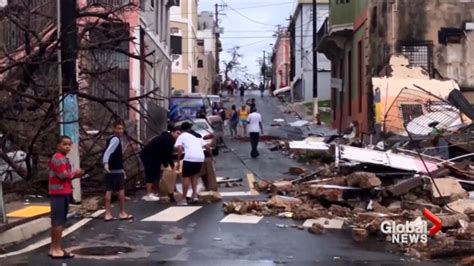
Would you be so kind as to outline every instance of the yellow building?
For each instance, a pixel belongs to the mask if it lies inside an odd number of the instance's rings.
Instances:
[[[198,19],[197,11],[198,9],[198,0],[181,0],[179,6],[175,6],[170,9],[171,43],[172,65],[172,78],[171,85],[173,92],[191,93],[196,91],[197,85],[197,58],[198,52],[197,41]]]

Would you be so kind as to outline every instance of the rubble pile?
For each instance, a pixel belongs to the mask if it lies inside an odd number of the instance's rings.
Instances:
[[[339,227],[331,227],[328,223],[339,221],[351,230],[353,240],[357,242],[365,241],[370,238],[384,239],[389,242],[393,241],[390,236],[381,232],[381,223],[388,220],[403,224],[419,222],[425,219],[422,212],[427,209],[436,215],[441,221],[443,230],[425,244],[399,245],[400,251],[413,255],[429,258],[463,255],[474,252],[474,201],[454,177],[448,176],[434,179],[434,185],[427,175],[411,173],[407,176],[396,178],[388,177],[382,173],[375,173],[367,171],[361,171],[355,168],[351,171],[347,167],[343,170],[337,171],[335,165],[319,167],[317,171],[310,172],[302,168],[293,167],[289,169],[289,173],[297,176],[296,178],[276,181],[272,183],[261,181],[255,183],[256,189],[269,195],[269,201],[246,201],[238,199],[223,204],[225,213],[250,214],[261,216],[274,216],[296,220],[325,219],[323,223],[314,222],[306,227],[312,234],[322,234],[328,229]],[[428,230],[433,225],[428,221]],[[298,225],[293,228],[301,229]]]

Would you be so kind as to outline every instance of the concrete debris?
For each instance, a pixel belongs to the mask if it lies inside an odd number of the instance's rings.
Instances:
[[[366,229],[362,228],[353,228],[352,231],[352,237],[354,241],[358,242],[362,242],[366,240],[367,240],[368,236],[368,231]]]
[[[318,235],[323,233],[324,232],[324,228],[321,224],[317,223],[313,223],[311,227],[308,228],[308,230],[310,233]]]
[[[448,211],[454,211],[460,213],[462,213],[468,215],[474,212],[474,199],[461,199],[448,203],[446,207],[444,208]]]
[[[222,197],[220,193],[215,191],[205,191],[203,192],[198,192],[198,198],[200,202],[218,202],[222,200]]]
[[[322,153],[306,150],[291,150],[288,142],[273,140],[267,143],[291,157],[305,162],[313,167],[291,167],[288,171],[289,176],[272,182],[260,181],[254,183],[255,188],[260,192],[268,194],[269,199],[265,201],[254,201],[234,200],[224,204],[224,212],[228,214],[251,214],[259,216],[272,216],[306,222],[302,225],[294,223],[291,227],[300,230],[308,229],[312,234],[322,234],[325,230],[340,229],[345,225],[352,228],[352,239],[357,242],[363,242],[369,238],[382,236],[381,225],[384,221],[391,220],[398,224],[416,224],[426,220],[423,216],[423,212],[426,208],[440,218],[444,232],[439,232],[425,244],[401,245],[402,251],[423,258],[450,256],[462,256],[472,251],[472,239],[474,239],[474,197],[469,199],[469,193],[465,190],[471,191],[474,184],[460,182],[471,182],[466,177],[473,171],[468,167],[462,168],[464,177],[459,177],[454,169],[444,166],[440,159],[424,159],[429,171],[435,171],[434,175],[427,176],[426,169],[420,159],[412,154],[398,154],[393,152],[377,151],[349,146],[339,146],[341,157],[335,159],[333,155],[338,149]],[[321,144],[324,140],[312,138],[313,143]],[[470,247],[464,242],[464,246],[458,241],[471,241]],[[388,242],[392,240],[390,235],[383,235]],[[277,224],[281,229],[291,226]],[[461,165],[456,164],[459,173]],[[440,189],[439,193],[434,184]]]
[[[348,185],[352,187],[369,188],[373,188],[381,186],[381,181],[374,173],[364,172],[354,172],[348,176],[347,181]]]
[[[472,256],[466,257],[461,260],[458,265],[463,266],[469,266],[474,265],[474,255]]]
[[[468,198],[469,194],[462,187],[456,179],[448,177],[449,178],[442,178],[434,179],[434,184],[432,184],[432,197],[434,202],[440,204],[446,203],[447,202],[451,202],[460,199]]]
[[[410,178],[388,187],[386,190],[391,196],[399,196],[407,193],[413,189],[417,188],[423,185],[424,183],[424,178],[421,176],[416,176],[411,178]]]
[[[459,214],[445,215],[438,215],[438,216],[441,221],[442,227],[445,228],[457,228],[461,226],[461,225],[460,221],[464,221],[468,222],[469,220],[468,216],[464,214],[458,213]]]
[[[309,219],[304,222],[303,226],[308,228],[313,226],[315,223],[319,224],[324,227],[322,228],[329,229],[340,229],[343,227],[344,221],[340,219],[333,219],[323,218],[320,218],[316,219]]]
[[[301,167],[290,167],[289,169],[289,173],[292,175],[299,175],[303,174],[307,172],[307,170]]]

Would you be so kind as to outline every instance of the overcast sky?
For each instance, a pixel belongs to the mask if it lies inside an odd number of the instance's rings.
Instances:
[[[224,32],[221,36],[224,50],[221,54],[221,60],[229,60],[228,50],[235,46],[241,46],[240,51],[243,56],[241,60],[242,65],[247,66],[249,74],[259,74],[258,60],[262,58],[264,49],[270,55],[273,47],[269,44],[274,44],[275,38],[271,36],[277,31],[277,25],[288,26],[288,18],[293,12],[295,8],[297,0],[227,0],[223,1],[219,0],[199,0],[199,11],[210,11],[214,12],[216,3],[229,5],[221,13],[226,14],[220,16],[220,27],[224,27]]]

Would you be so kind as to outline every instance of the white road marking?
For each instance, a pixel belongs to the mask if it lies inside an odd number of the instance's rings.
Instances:
[[[146,218],[141,221],[148,222],[176,222],[190,215],[198,210],[202,208],[202,206],[191,207],[187,207],[183,206],[184,207],[170,207],[156,214]]]
[[[39,248],[51,243],[51,238],[48,237],[38,242],[32,244],[20,250],[0,255],[0,258],[5,258],[15,256],[32,251]],[[63,231],[63,238],[73,232],[80,228],[86,224],[93,220],[93,218],[97,217],[104,213],[106,211],[104,210],[98,210],[91,215],[92,218],[85,218],[71,226],[67,228]]]
[[[229,214],[220,221],[220,223],[232,223],[251,224],[257,224],[263,217],[264,216],[248,215],[243,215],[233,214]]]
[[[251,196],[253,195],[251,191],[237,191],[235,192],[220,192],[221,196],[224,197],[232,197],[247,196]]]

